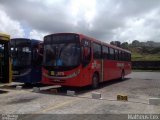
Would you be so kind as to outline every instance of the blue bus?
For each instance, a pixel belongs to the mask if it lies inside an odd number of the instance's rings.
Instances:
[[[24,83],[27,85],[33,84],[37,83],[41,81],[41,70],[43,55],[43,45],[42,41],[32,39],[20,38],[13,38],[15,39],[11,39],[10,44],[12,60],[13,79],[14,82],[19,82]]]

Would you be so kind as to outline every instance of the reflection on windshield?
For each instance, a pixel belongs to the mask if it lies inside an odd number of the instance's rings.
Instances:
[[[30,65],[31,61],[31,52],[29,47],[25,46],[19,46],[13,47],[12,45],[11,50],[13,61],[13,66],[26,66]]]
[[[65,43],[63,44],[48,44],[44,46],[44,65],[49,66],[57,66],[68,67],[75,66],[79,65],[80,61],[80,48],[79,44],[73,43]]]

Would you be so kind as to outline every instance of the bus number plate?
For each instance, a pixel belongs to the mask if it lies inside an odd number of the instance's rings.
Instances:
[[[55,75],[54,71],[50,71],[50,75],[53,76]]]

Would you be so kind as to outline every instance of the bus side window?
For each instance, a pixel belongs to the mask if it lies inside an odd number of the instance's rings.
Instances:
[[[121,60],[120,56],[120,52],[119,49],[117,54],[118,58],[119,62]]]
[[[113,48],[109,48],[110,54],[110,60],[114,60],[115,58],[114,49]]]
[[[82,61],[83,67],[84,67],[89,64],[89,63],[91,59],[91,50],[90,41],[85,39],[83,39],[82,42]]]
[[[129,61],[131,61],[131,54],[129,52]]]
[[[127,57],[126,61],[127,59],[127,61],[131,61],[131,54],[130,53],[126,53]]]
[[[126,56],[124,51],[123,54],[123,61],[126,61]]]
[[[125,56],[125,61],[128,61],[129,59],[128,60],[129,56],[128,58],[128,53],[126,51]]]
[[[119,51],[119,61],[122,61],[122,51]]]
[[[115,49],[115,60],[118,60],[119,58],[118,54],[118,50]]]
[[[109,48],[105,46],[103,46],[102,49],[103,53],[102,51],[103,55],[103,59],[109,59]]]
[[[102,52],[101,45],[100,44],[94,43],[93,44],[93,58],[96,59],[101,59],[102,55],[100,54],[102,54],[101,50]]]
[[[126,54],[127,53],[123,52],[123,61],[126,61]]]

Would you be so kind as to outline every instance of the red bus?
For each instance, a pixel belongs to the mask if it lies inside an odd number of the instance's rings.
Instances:
[[[55,85],[67,86],[80,87],[90,85],[92,85],[93,88],[97,88],[101,82],[102,82],[119,78],[124,79],[124,76],[130,73],[131,73],[131,52],[118,47],[114,46],[108,44],[97,40],[86,36],[81,34],[73,33],[58,33],[54,34],[48,35],[44,37],[44,52],[43,56],[42,75],[42,83],[46,84]]]

